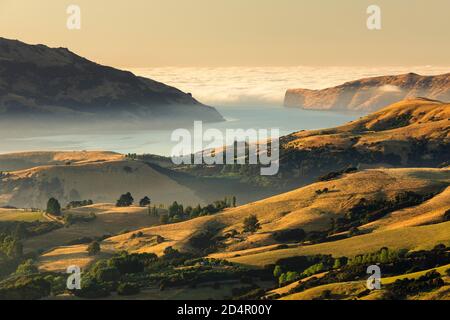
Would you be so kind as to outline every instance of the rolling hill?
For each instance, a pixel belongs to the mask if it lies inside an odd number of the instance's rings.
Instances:
[[[403,99],[418,97],[424,97],[437,100],[450,101],[450,73],[441,75],[431,76],[423,76],[409,72],[408,74],[367,78],[349,82],[335,87],[319,90],[297,89],[290,89],[286,92],[284,105],[288,107],[297,107],[306,109],[329,110],[356,110],[373,111],[390,104]]]
[[[260,248],[270,251],[269,255],[276,255],[276,245],[282,243],[273,236],[283,230],[301,228],[307,232],[329,231],[332,226],[332,219],[342,218],[353,208],[361,203],[361,198],[368,202],[392,199],[407,192],[434,196],[417,206],[412,205],[407,209],[394,210],[374,221],[385,227],[379,230],[372,225],[364,223],[360,224],[361,229],[370,229],[371,233],[354,238],[359,240],[363,237],[378,237],[377,233],[383,231],[388,224],[391,230],[385,231],[394,234],[392,242],[398,241],[400,247],[404,241],[396,236],[396,229],[399,233],[408,232],[400,222],[405,214],[402,210],[415,210],[414,219],[408,223],[408,227],[419,227],[428,224],[442,222],[444,214],[450,207],[449,197],[439,201],[434,198],[442,196],[450,182],[450,171],[446,169],[373,169],[346,175],[340,179],[317,183],[280,195],[236,208],[229,209],[222,213],[212,216],[203,217],[175,224],[159,226],[141,230],[148,237],[159,235],[167,241],[150,247],[143,240],[138,247],[133,243],[133,251],[162,253],[166,247],[171,246],[181,250],[199,250],[191,240],[206,231],[212,233],[206,241],[219,239],[218,251],[225,251],[211,256],[219,258],[229,258],[238,255],[254,254]],[[130,233],[106,239],[104,245],[120,250],[127,248],[130,240]],[[262,228],[254,234],[243,233],[243,219],[253,214],[257,216]],[[375,246],[382,245],[384,240],[388,241],[387,234],[381,235]],[[429,216],[429,209],[436,204],[435,214]],[[444,240],[450,236],[444,227],[442,236]],[[315,191],[325,189],[329,191],[319,195]],[[432,237],[432,243],[443,240]],[[311,247],[301,247],[297,250],[307,250]],[[424,238],[414,244],[418,246]],[[327,246],[327,244],[319,244],[316,246]],[[354,241],[350,239],[341,241]]]
[[[144,120],[156,122],[184,122],[196,120],[202,120],[206,122],[224,121],[222,117],[214,108],[206,106],[198,102],[189,94],[184,93],[177,89],[152,80],[136,76],[132,73],[97,64],[75,54],[65,48],[50,48],[44,45],[31,45],[15,40],[0,38],[0,119],[5,123],[12,119],[17,123],[21,121],[48,121],[54,119],[71,121],[80,120],[88,121],[121,120]]]
[[[125,157],[119,153],[100,151],[90,151],[52,152],[43,151],[41,152],[26,152],[16,153],[0,154],[0,171],[13,171],[29,169],[40,166],[60,165],[73,164],[78,164],[90,162],[110,161],[115,160],[120,160]]]
[[[11,168],[11,166],[32,167],[24,170],[3,172],[0,179],[0,206],[8,205],[25,208],[45,208],[47,202],[50,197],[55,197],[64,205],[71,201],[91,199],[96,203],[115,202],[122,193],[131,192],[137,201],[146,195],[151,196],[155,203],[171,203],[176,199],[193,205],[204,202],[187,187],[181,185],[169,177],[155,170],[143,162],[127,160],[121,155],[111,153],[88,152],[84,153],[33,153],[29,156],[25,154],[0,156],[0,165]],[[15,159],[25,159],[22,161],[15,161]]]
[[[420,98],[414,98],[400,101],[342,126],[326,129],[300,131],[280,138],[280,167],[277,175],[260,177],[260,166],[244,165],[217,165],[213,168],[206,165],[188,166],[180,169],[192,174],[208,176],[232,176],[243,181],[265,188],[275,194],[294,189],[316,181],[332,172],[337,173],[349,168],[356,168],[361,169],[383,167],[444,167],[449,165],[450,153],[450,104],[443,102]]]

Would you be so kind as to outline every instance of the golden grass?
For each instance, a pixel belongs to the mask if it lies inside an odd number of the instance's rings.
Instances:
[[[38,267],[40,271],[47,272],[65,272],[69,266],[77,266],[83,269],[87,268],[90,264],[99,259],[102,259],[110,256],[112,254],[105,251],[103,247],[101,253],[95,256],[89,256],[87,252],[87,245],[76,245],[78,246],[62,247],[58,248],[50,251],[40,256],[37,262]]]
[[[450,278],[446,274],[446,270],[450,268],[450,265],[446,265],[439,267],[413,273],[390,277],[386,278],[382,278],[382,286],[381,290],[375,290],[359,299],[364,300],[378,300],[383,299],[384,293],[383,286],[388,285],[400,279],[416,279],[430,271],[435,270],[443,275],[443,277],[445,284],[444,286],[430,292],[426,292],[408,297],[408,299],[417,300],[446,300],[450,299]],[[352,282],[346,282],[329,284],[323,285],[308,289],[299,293],[291,294],[280,299],[283,300],[311,300],[315,298],[319,298],[325,290],[330,290],[332,299],[353,299],[360,293],[366,290],[366,285],[365,281],[356,281]],[[279,292],[284,293],[290,292],[285,286],[284,288],[280,288]],[[297,285],[297,283],[289,285],[289,289],[294,289]]]
[[[117,153],[105,151],[72,151],[68,152],[62,151],[42,151],[38,152],[24,152],[18,153],[0,154],[0,171],[11,171],[28,169],[40,166],[51,165],[63,165],[69,162],[72,163],[83,163],[103,161],[119,160],[124,158],[124,156]]]
[[[447,187],[444,191],[423,204],[413,207],[397,211],[386,216],[378,220],[361,227],[360,229],[367,229],[371,230],[375,229],[380,230],[389,230],[440,222],[445,212],[450,209],[450,187]]]
[[[28,211],[21,209],[4,209],[0,208],[0,221],[22,221],[26,222],[41,221],[47,221],[44,217],[42,212],[34,212]]]
[[[11,172],[9,177],[2,182],[10,191],[0,195],[0,205],[7,204],[19,207],[45,207],[49,196],[48,191],[42,189],[41,185],[49,184],[55,187],[54,192],[62,193],[57,199],[62,203],[67,203],[71,201],[74,193],[79,199],[90,199],[97,203],[102,203],[106,202],[113,203],[124,193],[131,192],[136,202],[145,196],[151,196],[153,203],[172,203],[174,199],[186,205],[195,205],[203,202],[191,189],[160,173],[141,161],[118,160],[111,161],[73,163],[69,165],[55,165],[41,166],[30,169]]]
[[[276,242],[271,235],[275,231],[290,228],[301,228],[307,231],[324,231],[330,228],[331,218],[342,216],[362,198],[375,199],[381,195],[391,197],[401,192],[412,191],[423,194],[442,191],[450,183],[450,170],[446,169],[371,169],[348,175],[336,180],[317,183],[283,194],[228,210],[222,213],[174,224],[148,228],[140,231],[149,236],[160,235],[168,241],[158,246],[137,248],[138,252],[153,252],[159,254],[168,246],[172,246],[182,249],[190,249],[187,245],[189,238],[196,232],[211,226],[223,228],[222,235],[231,230],[242,231],[244,218],[252,214],[257,216],[261,225],[261,230],[254,234],[242,234],[227,240],[226,252],[212,256],[229,257],[238,254],[246,254],[246,250],[264,251],[273,249]],[[414,225],[421,225],[435,222],[444,211],[446,199],[445,195],[414,212]],[[126,250],[128,236],[124,235],[111,238],[107,240],[109,246]],[[316,190],[328,188],[330,192],[317,196]],[[388,239],[386,243],[395,245],[396,239]],[[430,210],[434,207],[438,208],[431,215]],[[383,246],[383,241],[377,241],[377,245]],[[393,223],[399,223],[394,218]],[[445,237],[438,240],[450,239]],[[397,228],[404,227],[397,224]]]
[[[407,249],[411,250],[430,249],[440,243],[450,245],[450,222],[433,225],[414,227],[377,232],[337,241],[306,246],[302,246],[281,250],[270,250],[258,253],[253,253],[252,250],[214,254],[210,256],[216,258],[229,260],[229,261],[246,265],[260,267],[266,265],[275,263],[278,259],[295,256],[321,254],[330,254],[336,257],[344,256],[351,257],[360,254],[376,251],[383,247],[387,247],[393,249]],[[235,258],[236,254],[241,256]]]
[[[88,222],[77,223],[68,227],[64,227],[43,235],[31,238],[24,242],[24,247],[25,251],[33,251],[41,249],[47,250],[55,247],[67,245],[71,241],[85,237],[91,237],[89,238],[100,237],[106,235],[114,235],[123,231],[131,231],[140,229],[146,226],[154,225],[159,223],[159,218],[148,215],[148,209],[139,207],[118,208],[111,204],[99,204],[86,207],[79,208],[71,210],[68,212],[79,214],[87,214],[93,211],[96,215],[96,219],[92,221]]]
[[[396,280],[405,279],[416,279],[424,275],[428,272],[434,270],[438,272],[442,275],[446,275],[446,271],[450,268],[450,264],[447,265],[422,271],[407,274],[396,276],[386,278],[382,278],[381,283],[382,281],[382,285],[387,285],[392,283],[396,281]]]
[[[292,294],[281,298],[280,300],[312,300],[319,297],[327,290],[331,291],[331,300],[343,300],[351,298],[366,290],[366,283],[363,281],[355,281],[357,282],[334,283],[320,286],[308,289],[302,292]]]

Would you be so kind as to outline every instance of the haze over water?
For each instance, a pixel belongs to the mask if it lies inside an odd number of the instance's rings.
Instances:
[[[366,77],[411,72],[427,75],[446,73],[450,68],[442,67],[422,66],[424,67],[369,68],[341,67],[316,67],[218,68],[152,68],[128,69],[138,75],[148,77],[176,87],[186,92],[191,92],[195,98],[204,103],[215,107],[226,118],[226,122],[204,125],[204,130],[215,127],[225,133],[225,129],[279,129],[281,135],[304,130],[334,127],[356,119],[364,115],[364,113],[325,111],[314,111],[284,108],[282,104],[286,88],[300,88],[318,89],[338,85],[344,82]],[[0,144],[0,153],[27,151],[73,150],[106,150],[124,153],[149,153],[169,156],[176,143],[170,141],[172,130],[144,130],[128,132],[119,132],[113,128],[110,132],[99,134],[91,134],[83,132],[79,134],[62,134],[58,132],[52,135],[1,139]]]

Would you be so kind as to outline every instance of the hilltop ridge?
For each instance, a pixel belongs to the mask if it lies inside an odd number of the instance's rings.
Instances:
[[[398,75],[374,77],[361,79],[345,83],[341,85],[320,90],[300,89],[290,89],[286,91],[284,105],[287,107],[295,107],[307,109],[326,110],[349,110],[374,111],[380,108],[400,100],[409,98],[422,97],[444,101],[450,101],[450,73],[433,76],[424,76],[413,73]]]

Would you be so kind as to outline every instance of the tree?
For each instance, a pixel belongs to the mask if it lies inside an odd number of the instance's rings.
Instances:
[[[58,216],[61,215],[61,206],[58,200],[54,198],[50,198],[47,203],[47,207],[46,211],[49,215],[50,214]]]
[[[278,265],[276,265],[274,269],[273,274],[275,278],[279,279],[279,278],[283,272],[282,271],[281,267]]]
[[[140,288],[136,284],[130,283],[120,283],[117,288],[117,292],[119,296],[120,295],[125,296],[138,294],[140,292]]]
[[[134,200],[130,192],[126,192],[128,193],[121,195],[119,199],[117,201],[116,206],[119,207],[128,207],[132,205],[134,201]]]
[[[232,206],[235,207],[236,207],[236,196],[233,196],[232,199]]]
[[[29,259],[28,259],[17,267],[15,274],[18,275],[26,275],[35,274],[39,272],[38,268],[35,266],[33,260]]]
[[[169,216],[166,214],[162,214],[164,215],[161,215],[159,220],[161,224],[167,224],[169,221]]]
[[[261,228],[261,227],[257,218],[256,215],[252,215],[244,219],[244,232],[247,232],[254,233]]]
[[[149,197],[147,196],[146,196],[140,200],[139,204],[141,207],[145,207],[150,205],[151,201]]]
[[[98,254],[101,250],[101,247],[99,243],[100,242],[94,241],[88,246],[87,251],[90,256],[94,256]]]
[[[157,206],[154,206],[150,208],[149,206],[148,211],[149,215],[154,216],[152,217],[157,217],[158,215],[158,211],[156,207]]]
[[[444,221],[450,221],[450,209],[448,210],[444,213]]]
[[[341,259],[339,258],[338,258],[334,260],[333,269],[338,269],[342,267]]]
[[[172,205],[170,205],[168,211],[169,209],[169,217],[173,217],[177,215],[180,216],[182,216],[184,212],[184,210],[183,205],[178,204],[177,201],[174,201]]]

